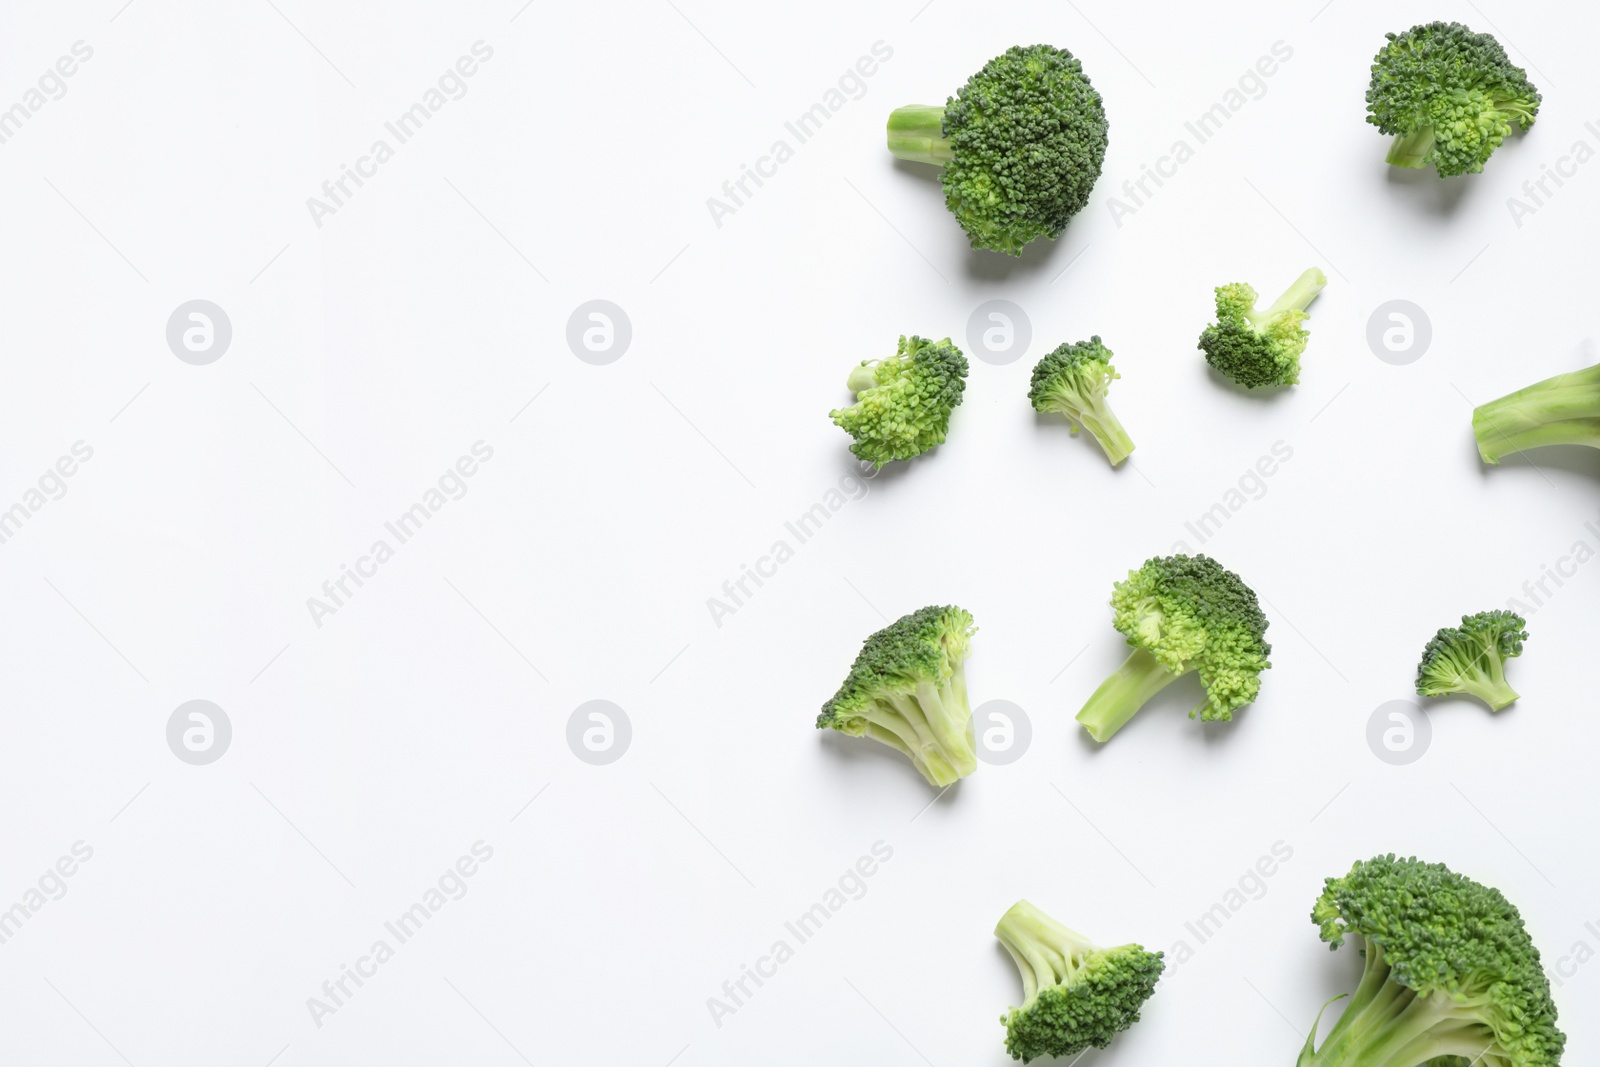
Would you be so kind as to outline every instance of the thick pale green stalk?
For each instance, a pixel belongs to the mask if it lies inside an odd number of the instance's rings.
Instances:
[[[1181,676],[1168,670],[1148,651],[1140,647],[1093,693],[1076,718],[1097,742],[1105,742],[1123,727],[1152,697]]]
[[[1419,169],[1425,167],[1427,159],[1433,149],[1436,139],[1434,128],[1430,125],[1420,127],[1410,133],[1397,136],[1392,143],[1386,159],[1389,164],[1408,169]]]
[[[1095,438],[1102,448],[1111,464],[1116,466],[1128,458],[1135,446],[1120,421],[1108,405],[1100,404],[1092,411],[1084,413],[1081,420],[1086,428]]]
[[[1304,311],[1327,284],[1327,278],[1319,268],[1308,268],[1266,311],[1256,312],[1253,316],[1260,326],[1286,311]]]
[[[1504,456],[1532,448],[1550,445],[1571,444],[1600,447],[1600,365],[1543,380],[1476,408],[1473,415],[1473,428],[1480,455],[1487,464],[1496,465]]]
[[[1024,985],[1024,1007],[1031,1004],[1040,988],[1057,984],[1074,970],[1076,963],[1075,958],[1094,951],[1096,947],[1088,939],[1061,924],[1023,899],[1013,905],[1001,918],[994,932],[1016,964]]]
[[[943,119],[945,108],[941,106],[913,105],[893,110],[887,124],[887,140],[889,151],[898,158],[942,167],[953,159],[949,140],[943,136]]]

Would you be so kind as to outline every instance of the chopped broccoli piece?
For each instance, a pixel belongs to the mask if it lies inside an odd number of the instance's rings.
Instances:
[[[1327,278],[1320,269],[1312,268],[1305,271],[1287,291],[1265,311],[1256,311],[1257,292],[1249,284],[1235,283],[1216,288],[1216,322],[1204,330],[1198,343],[1210,366],[1247,388],[1294,385],[1299,381],[1300,358],[1309,337],[1301,324],[1309,317],[1304,310],[1326,285]]]
[[[1087,342],[1063,344],[1042,358],[1033,370],[1029,396],[1034,408],[1041,412],[1057,412],[1070,419],[1072,433],[1076,435],[1080,422],[1098,442],[1114,467],[1126,459],[1135,446],[1107,402],[1106,396],[1111,382],[1120,376],[1111,364],[1112,352],[1104,346],[1097,334]]]
[[[1197,670],[1208,695],[1189,715],[1205,721],[1231,720],[1234,710],[1255,700],[1271,649],[1264,636],[1268,623],[1253,592],[1238,576],[1207,556],[1178,555],[1152,559],[1113,587],[1114,624],[1135,651],[1091,696],[1076,718],[1097,742],[1107,741],[1131,719],[1149,699],[1179,677]]]
[[[1368,122],[1394,138],[1386,162],[1402,168],[1423,168],[1432,163],[1440,177],[1478,172],[1514,128],[1526,129],[1533,124],[1542,98],[1521,67],[1513,66],[1499,42],[1491,35],[1476,33],[1458,23],[1435,22],[1416,26],[1402,34],[1387,33],[1388,42],[1373,59],[1371,83],[1367,93]]]
[[[1518,912],[1501,893],[1439,865],[1386,855],[1355,864],[1344,878],[1329,878],[1310,918],[1334,950],[1348,937],[1355,938],[1365,958],[1363,975],[1337,1023],[1317,1050],[1315,1024],[1296,1063],[1303,1067],[1558,1067],[1565,1042],[1540,956]]]
[[[1106,1047],[1115,1035],[1139,1021],[1141,1007],[1153,992],[1164,968],[1163,952],[1150,953],[1137,943],[1102,949],[1025,901],[1019,901],[1003,915],[994,932],[1019,968],[1024,988],[1024,1002],[1000,1018],[1006,1027],[1006,1049],[1013,1057],[1026,1063],[1035,1058],[1073,1055],[1086,1049]]]
[[[884,360],[863,362],[848,376],[847,387],[858,395],[854,405],[829,412],[831,419],[855,439],[850,450],[862,460],[872,462],[879,468],[893,460],[908,460],[945,441],[951,412],[962,400],[968,368],[967,360],[949,338],[936,342],[915,336],[900,338],[897,354]]]
[[[1474,434],[1481,457],[1488,464],[1497,465],[1504,456],[1533,448],[1555,445],[1581,445],[1600,448],[1600,364],[1578,371],[1554,376],[1477,407],[1473,414]]]
[[[905,616],[867,638],[838,692],[824,705],[816,721],[817,729],[831,728],[851,736],[867,736],[904,752],[930,783],[943,788],[977,769],[974,733],[963,668],[974,626],[972,615],[957,606],[929,606]]]
[[[1418,666],[1416,685],[1418,694],[1431,697],[1464,694],[1476,697],[1498,712],[1519,698],[1504,677],[1505,659],[1520,656],[1527,637],[1524,618],[1509,611],[1495,610],[1462,617],[1460,628],[1442,628],[1426,645]]]
[[[1058,239],[1070,219],[1083,208],[1100,173],[1108,142],[1108,127],[1101,97],[1070,52],[1046,45],[1012,48],[983,66],[945,106],[917,105],[896,109],[887,121],[888,147],[897,158],[943,166],[941,180],[948,207],[970,239],[971,246],[1019,256],[1023,247],[1039,237]]]

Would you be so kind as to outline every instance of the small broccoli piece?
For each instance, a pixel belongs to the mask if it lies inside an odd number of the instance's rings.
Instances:
[[[1497,465],[1504,456],[1533,448],[1555,445],[1581,445],[1600,448],[1600,364],[1589,368],[1549,378],[1477,407],[1473,414],[1473,429],[1480,455],[1487,464]]]
[[[983,66],[945,106],[917,105],[895,109],[887,123],[888,148],[898,158],[940,166],[947,207],[966,232],[972,247],[1020,255],[1022,248],[1037,238],[1058,239],[1070,219],[1084,207],[1101,170],[1108,142],[1108,126],[1101,98],[1071,52],[1046,45],[1012,48]]]
[[[1061,345],[1041,359],[1033,370],[1029,396],[1035,411],[1060,413],[1070,419],[1072,433],[1076,435],[1080,422],[1099,443],[1112,465],[1116,466],[1127,458],[1135,446],[1107,402],[1106,395],[1111,382],[1120,376],[1111,364],[1112,352],[1104,347],[1099,336],[1094,336],[1087,342]]]
[[[831,728],[851,736],[867,736],[904,752],[930,783],[943,788],[977,769],[974,733],[963,670],[964,661],[975,626],[971,615],[962,608],[929,606],[905,616],[867,638],[838,692],[824,705],[816,721],[817,729]]]
[[[831,419],[855,439],[850,450],[861,459],[872,462],[879,468],[893,460],[908,460],[945,441],[951,412],[962,400],[968,368],[967,360],[949,338],[936,342],[915,336],[900,338],[897,354],[884,360],[863,362],[848,376],[847,387],[858,395],[855,405],[829,412]]]
[[[1137,943],[1102,949],[1025,901],[1019,901],[1003,915],[994,932],[1019,968],[1024,988],[1024,1002],[1000,1018],[1007,1028],[1006,1047],[1011,1056],[1026,1063],[1035,1058],[1073,1055],[1086,1049],[1106,1047],[1115,1035],[1139,1021],[1141,1007],[1151,995],[1164,968],[1163,952],[1150,953]]]
[[[1526,129],[1533,124],[1542,98],[1522,69],[1512,64],[1498,41],[1492,35],[1476,33],[1458,23],[1435,22],[1416,26],[1402,34],[1387,33],[1388,43],[1375,55],[1367,97],[1369,122],[1394,138],[1386,162],[1403,168],[1422,168],[1432,163],[1440,177],[1478,172],[1514,128]]]
[[[1504,660],[1520,655],[1528,636],[1523,618],[1509,611],[1495,610],[1462,617],[1460,628],[1442,628],[1425,646],[1418,668],[1416,687],[1420,695],[1434,697],[1461,694],[1477,697],[1498,712],[1519,698],[1505,679]]]
[[[1348,937],[1356,939],[1365,961],[1362,977],[1337,1023],[1317,1050],[1315,1024],[1296,1063],[1303,1067],[1558,1067],[1565,1043],[1545,971],[1518,911],[1501,893],[1439,865],[1387,855],[1356,863],[1344,878],[1329,878],[1310,918],[1334,950]]]
[[[1205,721],[1231,720],[1234,711],[1255,699],[1260,687],[1260,673],[1269,667],[1270,644],[1263,638],[1268,624],[1254,593],[1238,576],[1207,556],[1178,555],[1152,559],[1113,587],[1114,624],[1135,651],[1094,693],[1076,717],[1096,741],[1106,742],[1131,719],[1150,698],[1183,675],[1197,671],[1208,695],[1189,715]]]
[[[1216,289],[1216,322],[1204,329],[1198,344],[1211,366],[1247,388],[1294,385],[1299,381],[1300,358],[1309,337],[1301,324],[1309,317],[1304,310],[1327,284],[1323,271],[1311,267],[1267,310],[1256,311],[1257,292],[1248,283],[1227,284]]]

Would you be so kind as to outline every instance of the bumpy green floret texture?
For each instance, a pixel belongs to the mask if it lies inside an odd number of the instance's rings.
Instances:
[[[1366,958],[1363,975],[1338,1021],[1317,1050],[1314,1028],[1297,1062],[1298,1067],[1449,1067],[1557,1067],[1565,1044],[1539,953],[1528,934],[1518,911],[1500,892],[1436,864],[1386,855],[1355,864],[1346,876],[1328,879],[1310,917],[1332,949],[1354,939]]]
[[[867,638],[838,692],[824,704],[816,722],[817,728],[873,738],[904,753],[931,784],[943,787],[973,772],[977,766],[974,732],[964,676],[964,662],[975,627],[972,615],[957,606],[929,606],[905,616]]]
[[[1299,381],[1300,359],[1310,337],[1302,325],[1309,317],[1304,309],[1326,284],[1326,277],[1316,267],[1306,271],[1272,306],[1259,311],[1255,308],[1259,293],[1249,284],[1233,283],[1216,288],[1216,321],[1203,331],[1198,344],[1212,367],[1247,388],[1294,385]]]
[[[1099,176],[1108,143],[1108,125],[1102,100],[1071,52],[1046,45],[1012,48],[983,66],[946,105],[942,129],[953,156],[940,177],[948,206],[975,247],[1019,255],[1023,247],[1039,237],[1058,239],[1070,219],[1084,207]]]
[[[1090,1048],[1105,1048],[1116,1034],[1136,1024],[1164,969],[1163,953],[1147,951],[1137,943],[1102,949],[1022,900],[1005,913],[995,933],[1018,966],[1024,985],[1024,1003],[1000,1017],[1006,1028],[1006,1050],[1025,1064],[1035,1058],[1071,1056]]]
[[[1507,659],[1519,656],[1528,637],[1524,618],[1510,611],[1494,610],[1463,617],[1460,627],[1441,628],[1425,647],[1418,668],[1416,687],[1419,694],[1432,697],[1465,694],[1481,699],[1497,712],[1519,698],[1505,678],[1504,665]]]
[[[850,451],[880,468],[891,461],[911,459],[945,441],[952,410],[961,402],[968,370],[967,360],[949,338],[936,342],[915,336],[902,337],[896,355],[885,360],[864,362],[851,374],[849,386],[857,392],[856,404],[830,412],[831,419],[855,439]]]
[[[1432,163],[1441,177],[1478,172],[1513,129],[1525,129],[1535,121],[1541,97],[1522,68],[1513,65],[1499,42],[1490,34],[1476,33],[1458,23],[1435,22],[1416,26],[1402,34],[1387,33],[1388,43],[1375,55],[1367,98],[1370,123],[1396,138],[1387,161],[1398,166],[1420,168]]]
[[[1098,335],[1085,342],[1062,344],[1042,358],[1032,371],[1029,398],[1036,411],[1060,413],[1069,419],[1074,435],[1082,424],[1097,441],[1113,465],[1123,462],[1135,447],[1107,401],[1109,385],[1120,376],[1111,363],[1113,353],[1103,345]]]

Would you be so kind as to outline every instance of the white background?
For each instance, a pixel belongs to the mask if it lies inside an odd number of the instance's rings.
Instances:
[[[1594,647],[1597,564],[1586,563],[1528,617],[1533,639],[1510,673],[1524,699],[1498,717],[1465,700],[1432,704],[1432,747],[1411,766],[1386,765],[1365,741],[1374,708],[1407,696],[1422,643],[1462,613],[1504,605],[1600,526],[1600,455],[1556,449],[1484,469],[1470,439],[1470,405],[1593,360],[1597,163],[1587,163],[1519,227],[1506,202],[1600,120],[1591,46],[1600,18],[1578,4],[958,3],[751,5],[678,0],[610,5],[120,1],[11,5],[0,42],[0,108],[82,39],[94,55],[1,150],[5,386],[0,391],[0,508],[11,506],[79,439],[95,455],[0,551],[7,731],[0,753],[0,908],[11,906],[80,839],[94,855],[0,950],[0,1061],[19,1064],[932,1064],[1006,1063],[998,1017],[1021,993],[991,927],[1022,896],[1095,938],[1196,950],[1164,980],[1140,1025],[1083,1063],[1291,1062],[1321,1002],[1354,984],[1355,953],[1329,954],[1306,917],[1323,879],[1376,852],[1420,853],[1505,890],[1553,964],[1596,936]],[[1072,48],[1107,101],[1111,147],[1093,200],[1061,240],[1014,261],[968,250],[929,172],[892,162],[881,129],[892,106],[940,102],[994,53],[1035,40]],[[1071,716],[1125,652],[1105,607],[1113,580],[1182,540],[1241,572],[1265,599],[1275,653],[1260,700],[1230,725],[1187,722],[1197,684],[1175,685],[1102,750],[1087,744]],[[1034,737],[1022,760],[981,770],[939,799],[897,754],[811,728],[865,635],[904,611],[948,601],[976,615],[970,691],[1025,707]],[[902,331],[965,341],[969,314],[995,296],[1026,309],[1033,346],[1005,367],[976,360],[945,446],[876,479],[719,627],[706,603],[855,468],[828,413],[855,361],[887,355]],[[1363,110],[1368,65],[1384,34],[1436,17],[1496,30],[1546,96],[1537,126],[1469,179],[1393,173]],[[1247,279],[1272,296],[1312,263],[1327,271],[1298,388],[1246,397],[1213,378],[1194,347],[1217,283]],[[1025,402],[1030,365],[1049,347],[1097,332],[1124,374],[1111,396],[1139,449],[1123,470]],[[336,614],[313,623],[307,602],[480,439],[494,458]],[[719,1027],[707,1003],[878,840],[894,850],[865,890]],[[494,52],[454,99],[319,228],[306,205],[480,39]],[[306,1005],[480,839],[494,858],[320,1027]],[[705,205],[880,40],[894,53],[822,130],[719,227]],[[1107,205],[1280,40],[1294,55],[1143,207],[1116,223]],[[1432,347],[1409,367],[1381,363],[1365,343],[1367,317],[1391,298],[1416,302],[1432,321]],[[1567,963],[1557,996],[1573,1065],[1600,1059],[1600,966]],[[175,359],[163,332],[174,307],[200,297],[227,310],[234,341],[209,367]],[[569,314],[596,297],[626,309],[633,344],[609,367],[581,363],[564,341]],[[197,697],[225,708],[234,740],[219,762],[190,767],[166,746],[168,716]],[[626,709],[633,743],[616,763],[590,767],[565,742],[569,714],[596,697]],[[1185,931],[1280,840],[1294,855],[1205,945]],[[1203,547],[1184,531],[1281,440],[1293,454]]]

